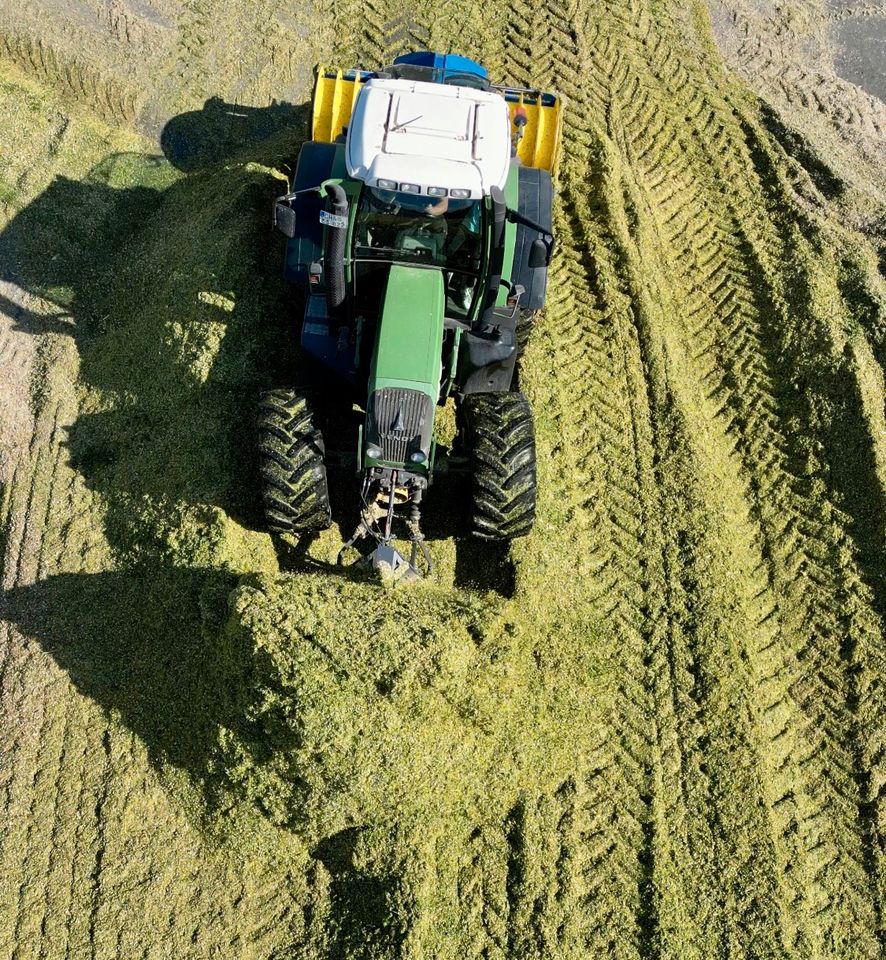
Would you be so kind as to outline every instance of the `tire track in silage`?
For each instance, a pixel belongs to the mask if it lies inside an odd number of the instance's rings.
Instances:
[[[882,549],[886,503],[886,406],[884,402],[882,331],[886,308],[886,283],[872,270],[847,282],[841,271],[855,260],[875,261],[875,252],[834,217],[819,220],[799,210],[794,217],[772,219],[778,243],[773,261],[760,260],[775,278],[787,277],[783,293],[797,319],[798,334],[783,323],[778,345],[799,378],[811,386],[799,405],[811,442],[793,453],[795,463],[807,458],[800,476],[804,491],[819,497],[824,509],[803,514],[807,525],[817,524],[828,550],[822,568],[809,571],[835,592],[825,627],[843,642],[830,670],[839,683],[824,675],[827,691],[834,691],[822,714],[822,726],[845,743],[851,759],[841,772],[855,781],[842,798],[845,817],[858,817],[862,830],[861,862],[880,894],[873,898],[879,929],[883,937],[883,892],[886,887],[886,805],[883,734],[886,729],[886,673],[882,641],[886,610]],[[784,172],[778,168],[779,146],[768,144],[747,116],[742,123],[769,207],[780,212],[785,196],[793,198],[794,171]],[[822,360],[802,349],[807,337],[820,345]],[[795,269],[778,274],[777,267],[790,261]],[[836,400],[837,413],[829,418],[827,405]]]
[[[37,854],[28,857],[28,869],[43,878],[42,897],[35,896],[30,922],[32,947],[39,945],[39,957],[52,956],[53,949],[62,951],[68,947],[69,924],[63,922],[63,915],[72,916],[79,891],[70,884],[70,870],[82,832],[78,814],[84,801],[88,808],[93,798],[86,800],[85,789],[89,779],[82,768],[89,732],[88,713],[71,690],[70,681],[42,650],[35,665],[44,676],[47,722],[40,736],[41,749],[36,761],[40,786],[33,787],[36,805],[29,814],[29,822],[39,825],[43,833],[31,843]],[[48,391],[55,409],[49,443],[54,454],[34,578],[38,582],[55,573],[63,562],[80,568],[101,536],[95,523],[95,505],[90,497],[84,505],[75,494],[77,485],[67,465],[67,429],[76,417],[76,400],[66,379],[77,366],[73,347],[69,342],[55,342],[52,359],[44,361]],[[101,720],[103,735],[107,735],[107,724]],[[35,894],[40,893],[40,885],[33,885]]]
[[[638,910],[650,950],[702,956],[717,948],[709,939],[716,928],[705,905],[718,903],[705,851],[711,844],[710,832],[699,812],[704,803],[706,787],[694,746],[701,735],[681,617],[682,561],[665,520],[674,510],[674,504],[663,498],[667,490],[658,465],[667,452],[668,414],[667,377],[649,331],[658,322],[651,319],[650,293],[638,279],[627,236],[634,213],[614,165],[623,135],[621,107],[637,93],[620,47],[615,47],[598,86],[608,83],[607,135],[596,161],[606,169],[605,182],[576,186],[573,196],[575,222],[595,223],[606,240],[588,238],[596,275],[611,275],[610,289],[603,294],[615,305],[616,336],[627,370],[634,436],[632,444],[637,460],[639,518],[635,529],[639,544],[633,548],[623,538],[624,524],[618,524],[616,557],[641,555],[642,599],[636,626],[644,667],[642,678],[650,702],[642,712],[655,719],[647,777],[651,807],[645,822],[646,841],[644,865],[648,878],[643,901]],[[589,192],[607,195],[597,212],[588,201]],[[606,478],[611,489],[624,490],[624,483]]]
[[[634,78],[631,83],[623,84],[626,92],[622,102],[631,106],[642,105],[643,101],[641,93],[641,87],[637,78]],[[671,183],[676,179],[679,183],[679,178],[686,166],[686,156],[684,153],[671,167],[669,171]],[[648,153],[648,148],[651,140],[654,146],[655,138],[650,138],[648,126],[644,123],[642,140],[647,145],[643,148]],[[618,69],[613,71],[614,83],[617,84],[626,78],[620,76]],[[665,105],[661,102],[658,106],[657,116],[660,117],[666,113]],[[748,867],[752,867],[752,861],[750,857],[745,861]],[[679,169],[682,161],[683,170]]]
[[[760,278],[749,275],[747,255],[737,240],[755,219],[751,210],[729,210],[732,230],[717,230],[709,211],[717,208],[717,200],[700,200],[700,176],[681,182],[683,164],[690,151],[677,130],[672,130],[675,158],[652,157],[646,173],[665,213],[665,227],[678,230],[672,241],[679,239],[674,263],[693,267],[686,277],[691,315],[699,320],[689,331],[698,344],[716,342],[711,365],[703,374],[708,382],[719,379],[729,407],[746,428],[743,460],[752,477],[765,467],[755,499],[764,524],[763,556],[777,554],[780,529],[766,533],[767,516],[775,526],[784,515],[802,517],[787,549],[800,549],[804,564],[813,572],[811,596],[797,612],[796,634],[812,628],[833,610],[839,591],[824,595],[816,579],[827,578],[827,542],[832,536],[825,523],[809,516],[802,493],[798,495],[786,466],[786,457],[773,452],[785,445],[776,415],[777,403],[763,365],[767,351],[757,327],[758,308],[753,291],[760,288]],[[812,745],[812,756],[802,762],[803,768],[820,750],[829,755],[818,771],[827,780],[828,768],[838,771],[846,766],[846,732],[837,720],[845,711],[845,701],[835,703],[823,713],[812,706],[818,697],[828,698],[828,686],[841,683],[839,654],[834,635],[817,635],[811,647],[785,651],[788,660],[811,656],[821,674],[821,680],[799,674],[795,681],[814,685],[811,693],[795,706],[811,714],[803,726],[824,729],[824,742]],[[857,891],[858,838],[853,836],[852,816],[836,815],[834,825],[833,858],[810,868],[816,883],[827,886],[836,865],[843,861],[843,878]],[[720,155],[729,156],[737,147],[724,139],[724,125],[709,106],[701,106],[691,115],[687,104],[687,119],[697,120],[705,113],[698,138],[716,147],[705,160],[718,165]],[[831,783],[830,792],[811,804],[812,815],[804,818],[815,839],[820,835],[816,823],[840,795],[839,785]],[[810,928],[821,925],[821,908],[811,903]],[[772,587],[783,596],[792,594],[790,577]],[[739,391],[723,388],[732,371],[740,386]],[[806,861],[814,860],[819,840],[813,839]],[[723,315],[729,320],[725,334],[715,332]],[[783,821],[783,830],[790,833],[794,815]],[[860,920],[867,913],[855,900],[854,908]],[[838,910],[836,889],[828,902]],[[810,895],[807,889],[797,889],[797,898]],[[770,580],[779,575],[770,561]],[[775,801],[775,810],[787,799],[787,795]],[[726,170],[734,183],[736,170]],[[669,95],[681,96],[675,86]],[[729,344],[725,353],[717,344]],[[815,774],[806,782],[819,782]],[[802,574],[795,565],[792,575]],[[726,431],[734,431],[731,420]],[[699,285],[697,277],[707,278]]]
[[[720,952],[719,931],[728,930],[732,916],[721,890],[724,868],[754,874],[752,857],[734,862],[716,850],[719,833],[746,834],[754,828],[724,805],[718,806],[719,826],[711,821],[712,786],[704,767],[730,758],[730,750],[711,744],[710,714],[697,691],[698,654],[692,647],[697,632],[716,633],[716,625],[692,613],[715,605],[718,586],[712,577],[703,578],[705,550],[694,548],[688,537],[699,511],[692,503],[692,487],[698,480],[690,473],[681,487],[673,483],[671,474],[691,449],[687,432],[682,428],[662,333],[667,320],[663,310],[660,282],[643,239],[643,216],[634,187],[627,127],[630,107],[638,101],[638,81],[625,57],[619,54],[611,74],[615,98],[609,112],[610,166],[607,219],[612,223],[617,254],[631,308],[625,319],[625,339],[635,341],[642,377],[635,390],[645,392],[649,437],[649,517],[644,524],[649,550],[656,560],[649,563],[650,581],[658,607],[649,609],[645,640],[648,684],[654,706],[656,742],[651,771],[651,817],[649,822],[656,929],[655,947],[664,956],[705,956]],[[765,867],[763,876],[755,876],[761,904],[749,905],[765,928],[778,927],[766,892]],[[731,764],[737,776],[744,769],[739,761]],[[780,956],[777,945],[766,956]]]
[[[800,474],[794,483],[796,529],[790,532],[800,540],[803,560],[791,569],[791,575],[805,583],[800,610],[802,628],[810,637],[797,653],[810,667],[792,693],[812,723],[821,741],[822,773],[831,788],[827,801],[833,834],[834,854],[825,857],[817,872],[816,881],[828,887],[834,912],[834,927],[828,935],[839,938],[841,930],[867,929],[869,925],[868,894],[863,874],[865,840],[859,834],[859,800],[853,780],[852,686],[855,669],[847,658],[847,647],[876,649],[880,627],[856,568],[860,555],[847,534],[847,518],[834,508],[833,491]],[[826,345],[834,335],[810,302],[810,312],[801,322],[805,335],[821,339],[825,356],[834,349]],[[803,239],[790,234],[776,263],[782,264],[793,257],[799,276],[805,274]],[[823,436],[812,404],[799,412],[806,425],[802,433],[833,445],[843,443],[837,435]],[[825,358],[806,374],[809,383],[827,382],[830,375]],[[796,471],[801,453],[788,433],[788,470]],[[765,266],[766,245],[749,236],[761,265]],[[806,309],[793,296],[791,311],[802,318]],[[795,356],[792,373],[810,365],[800,356]],[[790,334],[781,341],[791,359]],[[821,262],[814,267],[821,276],[827,271]],[[790,368],[783,366],[776,375],[783,379]],[[817,466],[806,467],[807,472],[819,473],[821,460]],[[862,951],[863,936],[853,949]],[[769,276],[776,275],[770,261]],[[841,457],[837,449],[827,455]]]
[[[715,310],[720,309],[724,306],[729,309],[736,305],[736,311],[733,311],[733,316],[740,307],[738,298],[729,296],[729,291],[723,288],[724,280],[718,279],[715,271],[710,284],[716,292],[727,294],[724,299],[715,304]],[[795,892],[797,898],[808,896],[810,878],[800,879]],[[756,497],[758,506],[763,500],[767,500],[775,492],[771,489],[758,490]],[[763,456],[756,462],[765,464],[769,458],[766,454],[766,443],[759,447],[750,455],[759,454]],[[736,375],[747,372],[753,362],[747,362],[740,367],[731,367],[736,371]],[[759,434],[762,424],[751,421],[750,432],[754,434]],[[793,821],[793,817],[783,822],[782,830],[789,833],[791,829],[790,825]],[[797,656],[797,650],[790,648],[790,640],[788,646],[787,656],[789,660]],[[763,555],[771,555],[772,545],[764,542]],[[692,331],[696,337],[701,337],[705,334],[701,328],[697,327]],[[802,871],[791,868],[792,876],[802,877]],[[773,808],[778,808],[783,798],[776,798],[773,803]],[[794,723],[800,722],[803,726],[807,726],[799,716],[794,716]],[[703,326],[707,327],[711,317],[705,316]],[[765,404],[761,404],[756,411],[765,410]],[[797,786],[794,782],[791,791],[792,795]],[[727,371],[731,365],[725,364]],[[722,270],[722,264],[716,270]],[[734,269],[730,275],[735,276]],[[705,343],[703,339],[697,342]],[[701,246],[703,247],[703,240]]]
[[[613,825],[601,835],[610,843],[598,860],[593,853],[594,845],[584,838],[586,884],[597,896],[584,897],[583,942],[602,948],[614,940],[645,955],[657,947],[662,904],[654,892],[662,861],[671,861],[673,884],[665,889],[672,903],[693,903],[693,891],[683,888],[688,858],[683,803],[657,786],[665,766],[682,766],[672,643],[675,637],[668,607],[669,578],[660,524],[662,513],[653,466],[657,412],[654,407],[632,318],[634,308],[623,266],[612,255],[611,217],[619,215],[618,207],[598,203],[604,187],[597,168],[605,162],[594,124],[609,112],[620,66],[617,47],[599,42],[593,51],[582,40],[583,19],[595,23],[589,34],[596,42],[604,19],[596,9],[589,15],[571,11],[582,67],[568,78],[570,101],[564,123],[560,267],[553,277],[547,323],[560,384],[568,387],[565,403],[555,416],[561,448],[571,462],[555,470],[557,495],[577,507],[567,512],[579,557],[589,549],[597,555],[579,571],[583,582],[600,582],[587,615],[605,620],[614,636],[616,691],[602,746],[605,758],[589,777],[588,820]],[[557,70],[549,85],[564,87],[564,62],[564,32],[557,31]],[[669,827],[656,831],[655,813]],[[653,732],[643,729],[654,715]]]
[[[655,250],[648,235],[649,217],[637,179],[638,155],[668,143],[672,133],[660,120],[665,104],[650,112],[646,88],[649,70],[643,18],[639,18],[636,37],[626,28],[611,71],[612,103],[608,112],[610,142],[616,155],[606,218],[612,223],[631,309],[629,317],[644,373],[651,436],[650,499],[655,506],[646,532],[657,555],[655,575],[660,619],[647,636],[648,681],[655,703],[657,746],[653,768],[651,829],[658,925],[656,943],[663,956],[714,955],[727,948],[754,949],[767,956],[783,956],[777,877],[773,877],[771,840],[752,800],[757,788],[752,736],[741,694],[721,675],[727,653],[735,656],[731,632],[700,612],[730,605],[729,585],[710,570],[712,551],[728,552],[718,531],[708,529],[697,465],[691,456],[695,443],[679,392],[679,376],[665,336],[670,321],[665,270],[655,270]],[[673,180],[687,172],[688,158],[679,155],[670,173]],[[634,118],[646,112],[640,138]],[[713,700],[708,691],[711,684],[723,691]],[[674,484],[672,474],[683,472],[683,485]],[[655,31],[666,32],[668,23],[656,22]]]
[[[137,97],[131,86],[125,79],[105,75],[85,58],[68,57],[40,39],[8,32],[7,28],[0,27],[0,52],[26,71],[45,83],[58,85],[73,97],[89,105],[100,116],[108,122],[130,122],[135,118]]]
[[[567,601],[587,619],[605,624],[612,663],[614,688],[586,759],[577,767],[570,814],[561,820],[577,832],[567,838],[569,868],[577,895],[564,904],[564,929],[591,951],[615,949],[618,956],[646,956],[653,945],[658,917],[651,890],[650,779],[657,758],[656,731],[648,729],[656,693],[648,686],[648,643],[663,627],[663,610],[657,576],[655,489],[651,474],[650,417],[636,343],[624,321],[631,309],[611,247],[605,211],[593,208],[602,190],[599,127],[610,98],[609,77],[616,50],[608,41],[607,18],[579,3],[561,11],[550,6],[528,18],[548,40],[550,55],[534,57],[534,65],[545,65],[517,81],[555,88],[566,95],[557,229],[560,245],[542,328],[545,357],[535,359],[550,367],[553,391],[537,397],[554,421],[555,447],[550,453],[549,495],[567,505],[561,530],[562,554],[577,557],[577,588]],[[526,591],[551,589],[528,575]]]
[[[621,138],[618,100],[630,101],[629,75],[618,46],[604,42],[583,58],[586,66],[567,114],[564,142],[563,181],[566,215],[559,223],[561,238],[568,237],[561,261],[574,270],[572,285],[595,291],[595,312],[612,328],[597,345],[586,329],[558,347],[563,356],[577,357],[580,370],[570,384],[600,384],[593,406],[581,396],[569,396],[571,409],[583,427],[578,439],[561,419],[557,429],[571,453],[601,444],[599,483],[590,483],[583,501],[598,541],[608,542],[595,575],[605,570],[614,574],[598,595],[604,617],[631,638],[618,644],[621,651],[634,650],[634,663],[618,661],[617,728],[622,745],[634,740],[634,784],[640,783],[634,867],[621,871],[622,885],[636,878],[637,897],[617,898],[632,905],[633,921],[617,923],[608,915],[596,928],[604,936],[634,923],[634,939],[644,954],[662,948],[704,955],[709,922],[703,904],[717,899],[703,896],[692,874],[705,872],[703,851],[710,842],[709,831],[697,813],[705,787],[691,747],[700,734],[691,695],[692,679],[686,667],[687,654],[678,623],[681,570],[661,523],[670,508],[661,499],[661,479],[654,466],[661,454],[665,398],[650,371],[649,343],[641,336],[637,316],[643,292],[631,283],[631,268],[612,235],[611,222],[625,218],[624,200],[616,195],[603,204],[588,198],[607,189],[597,176],[588,176],[587,155],[594,140],[586,120],[581,129],[570,129],[569,118],[596,114],[608,118],[608,137]],[[563,317],[576,303],[553,300],[547,311],[554,331],[563,330]],[[630,747],[607,767],[622,774],[630,770]],[[622,368],[615,381],[605,382],[601,372],[612,367],[614,357]],[[654,717],[653,734],[637,737],[636,725]],[[581,170],[570,169],[569,144],[577,144]],[[582,466],[561,472],[582,483]],[[606,167],[606,148],[598,149],[593,161]],[[594,225],[582,237],[575,236],[574,224]],[[607,875],[598,862],[590,870],[598,879]],[[557,274],[552,288],[570,286]],[[570,361],[562,362],[561,378],[569,375]],[[595,10],[595,27],[608,19]],[[627,34],[631,23],[623,16],[620,25]],[[612,399],[622,393],[621,410]],[[585,247],[590,257],[576,254]],[[675,793],[674,780],[683,785]]]
[[[640,341],[658,416],[656,432],[657,480],[665,526],[664,550],[670,621],[669,667],[682,749],[665,751],[665,756],[681,756],[681,766],[665,765],[659,800],[661,832],[664,836],[675,815],[667,807],[668,794],[678,789],[684,793],[686,839],[673,866],[698,873],[697,902],[710,905],[696,914],[697,931],[684,943],[681,897],[668,897],[671,881],[663,871],[658,887],[662,894],[662,955],[683,956],[688,949],[707,955],[721,952],[727,943],[771,957],[785,956],[781,930],[786,922],[779,901],[779,883],[772,866],[774,850],[769,832],[754,803],[757,785],[754,738],[742,687],[733,680],[744,672],[731,634],[748,615],[736,616],[735,626],[727,631],[714,611],[733,608],[743,600],[732,593],[733,576],[724,575],[718,565],[731,562],[731,538],[721,529],[727,512],[705,489],[705,449],[699,446],[694,408],[682,381],[679,356],[674,356],[668,334],[672,313],[680,308],[680,298],[668,296],[668,263],[662,262],[649,228],[652,216],[637,178],[637,154],[648,146],[650,125],[665,142],[670,134],[650,104],[651,90],[633,64],[625,69],[620,124],[625,136],[621,148],[625,159],[624,188],[635,208],[627,219],[626,256],[646,279],[634,292]],[[636,116],[642,117],[642,136],[636,137]],[[681,176],[681,157],[671,179]]]
[[[426,48],[430,35],[428,23],[432,23],[420,4],[399,4],[386,0],[332,0],[335,21],[342,29],[334,35],[333,48],[329,55],[329,65],[343,68],[356,67],[369,70],[378,69],[391,63],[398,54]]]
[[[3,686],[4,709],[11,718],[11,775],[7,786],[9,827],[0,859],[0,883],[6,891],[18,886],[14,915],[8,926],[13,956],[50,956],[53,949],[64,950],[68,941],[64,916],[73,913],[66,897],[58,898],[60,889],[70,889],[67,869],[82,831],[78,810],[84,796],[76,789],[89,779],[79,765],[85,753],[73,747],[82,732],[76,720],[79,715],[66,678],[41,647],[21,636],[10,624],[5,624],[11,656],[5,667],[11,684]],[[44,400],[36,416],[30,448],[18,464],[17,482],[10,506],[18,536],[7,543],[5,574],[7,587],[27,587],[55,572],[49,544],[57,516],[70,516],[70,487],[66,480],[66,428],[75,416],[76,404],[65,379],[76,364],[72,344],[64,337],[49,337],[41,339],[40,366],[33,376],[41,376]]]

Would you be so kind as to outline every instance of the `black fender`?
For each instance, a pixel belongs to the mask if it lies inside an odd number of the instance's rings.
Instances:
[[[288,281],[306,286],[309,282],[309,264],[322,260],[323,252],[323,228],[318,217],[327,200],[316,193],[306,193],[295,197],[291,202],[296,215],[296,236],[288,240],[284,265],[284,277]],[[343,149],[340,145],[310,141],[304,144],[300,150],[292,188],[293,192],[317,186],[332,176],[338,153]]]
[[[491,314],[492,323],[486,323],[479,329],[465,332],[461,339],[456,378],[461,395],[476,393],[507,391],[511,388],[517,356],[517,345],[515,328],[516,316],[512,307],[495,307]]]
[[[531,244],[540,237],[538,231],[521,223],[517,223],[511,282],[515,285],[521,285],[526,289],[519,304],[522,310],[537,310],[543,308],[546,295],[547,267],[530,268],[528,260]],[[520,166],[518,186],[518,212],[551,232],[554,191],[550,174],[544,170]]]

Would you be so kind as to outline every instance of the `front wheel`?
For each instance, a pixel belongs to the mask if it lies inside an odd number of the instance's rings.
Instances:
[[[331,521],[323,441],[310,400],[304,392],[288,389],[277,389],[262,393],[258,407],[258,447],[264,509],[268,527],[273,533],[300,533],[327,528]]]
[[[464,445],[470,462],[472,481],[472,502],[471,521],[475,536],[491,540],[508,540],[528,534],[534,523],[536,508],[536,456],[533,415],[528,400],[521,392],[468,394],[462,404]]]

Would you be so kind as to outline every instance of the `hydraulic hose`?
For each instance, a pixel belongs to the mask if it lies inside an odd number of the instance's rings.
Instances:
[[[342,323],[346,322],[345,310],[346,290],[344,263],[347,229],[342,227],[327,226],[325,233],[324,256],[324,267],[326,290],[327,310],[330,317]],[[340,184],[327,184],[325,190],[331,202],[331,214],[348,219],[348,201],[344,190]]]

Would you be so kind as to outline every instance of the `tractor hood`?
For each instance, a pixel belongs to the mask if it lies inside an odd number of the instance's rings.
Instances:
[[[395,264],[390,267],[373,355],[368,388],[366,434],[367,460],[394,466],[423,469],[429,458],[434,412],[439,393],[442,368],[442,344],[445,295],[443,274],[441,270]],[[409,460],[413,455],[424,454],[425,461]],[[382,455],[373,457],[368,454],[371,449],[379,450]]]

